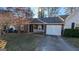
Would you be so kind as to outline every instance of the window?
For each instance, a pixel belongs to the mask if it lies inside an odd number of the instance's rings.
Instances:
[[[72,29],[74,29],[75,25],[74,21],[71,26]]]

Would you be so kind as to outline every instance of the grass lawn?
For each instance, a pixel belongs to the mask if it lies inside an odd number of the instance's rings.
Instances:
[[[79,48],[79,38],[76,38],[64,37],[65,42],[66,41],[73,46],[77,48]]]
[[[9,51],[34,51],[37,45],[37,41],[39,37],[40,36],[36,36],[32,34],[28,34],[22,33],[21,34],[17,33],[18,34],[14,33],[9,33],[11,34],[7,34],[7,36],[3,39],[7,40],[8,44],[7,42],[6,49]]]

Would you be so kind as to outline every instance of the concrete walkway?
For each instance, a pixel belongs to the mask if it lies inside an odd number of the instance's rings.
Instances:
[[[38,43],[36,50],[37,51],[76,51],[76,49],[66,43],[61,37],[55,36],[43,36],[45,37],[41,37],[39,42]]]

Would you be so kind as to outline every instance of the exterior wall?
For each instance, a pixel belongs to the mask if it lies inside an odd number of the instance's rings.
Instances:
[[[74,22],[76,27],[76,24],[79,24],[79,9],[78,9],[74,11],[71,15],[66,18],[64,26],[64,29],[70,29],[72,25],[73,21]]]

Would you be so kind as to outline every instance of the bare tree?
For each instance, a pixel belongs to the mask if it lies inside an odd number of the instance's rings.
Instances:
[[[58,16],[63,15],[69,15],[74,12],[74,10],[78,8],[79,7],[75,8],[77,7],[38,7],[38,17],[55,17],[53,16],[60,15]],[[61,11],[61,12],[60,13],[60,11]],[[46,12],[46,13],[45,14],[45,12]],[[61,15],[61,13],[62,13],[62,14]]]
[[[60,8],[58,7],[39,7],[38,10],[38,17],[42,18],[40,17],[44,18],[42,17],[46,17],[49,16],[47,17],[52,17],[57,14],[59,13]],[[46,12],[48,13],[45,13]],[[46,15],[47,15],[48,16],[46,16]]]
[[[8,11],[6,12],[2,12],[0,15],[0,19],[1,17],[0,22],[0,30],[1,34],[6,34],[8,32],[6,31],[11,23],[12,18],[10,17],[12,16],[10,12]]]

